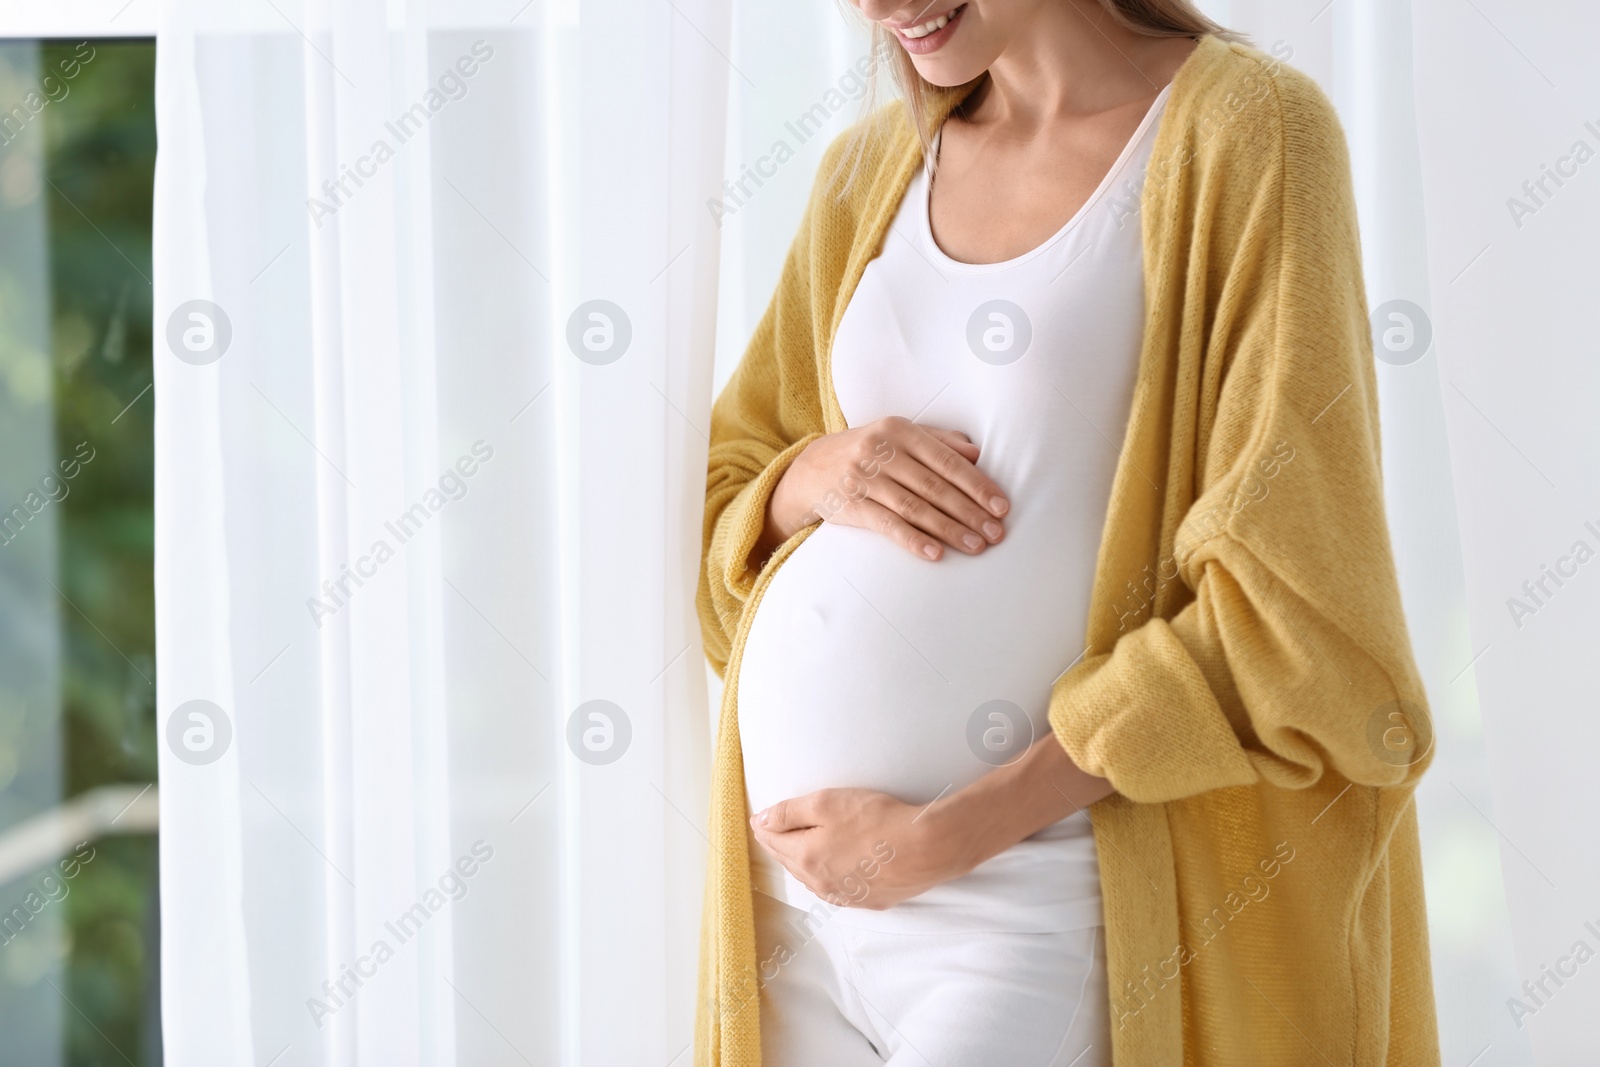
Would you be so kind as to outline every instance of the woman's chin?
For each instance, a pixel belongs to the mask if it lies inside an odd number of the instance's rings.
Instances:
[[[952,88],[966,84],[986,72],[989,64],[979,61],[965,61],[941,53],[924,57],[913,56],[913,64],[919,75],[931,85],[941,88]]]

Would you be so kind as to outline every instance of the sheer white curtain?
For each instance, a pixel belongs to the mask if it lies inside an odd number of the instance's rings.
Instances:
[[[1509,1028],[1517,1019],[1543,1065],[1594,1061],[1600,985],[1591,972],[1600,943],[1600,855],[1591,844],[1600,832],[1600,779],[1594,771],[1600,726],[1593,709],[1600,682],[1600,468],[1600,383],[1594,352],[1594,296],[1600,281],[1593,240],[1600,229],[1600,78],[1591,55],[1600,27],[1595,4],[1457,4],[1416,0],[1418,95],[1433,310],[1467,569],[1467,603],[1494,788],[1483,809],[1495,822],[1515,936],[1517,976],[1493,1008]]]
[[[693,608],[707,411],[769,297],[824,144],[855,117],[868,43],[830,4],[775,8],[750,0],[416,3],[167,0],[160,11],[156,236],[158,536],[164,1002],[167,1056],[172,1064],[676,1064],[688,1061],[705,812],[707,696]],[[1549,738],[1569,735],[1587,661],[1553,636],[1558,617],[1593,598],[1572,582],[1536,621],[1553,635],[1537,645],[1507,623],[1503,601],[1582,534],[1588,469],[1553,428],[1582,426],[1590,379],[1555,354],[1581,333],[1583,197],[1546,198],[1527,225],[1508,229],[1503,202],[1588,132],[1575,41],[1556,20],[1384,0],[1210,0],[1207,11],[1319,78],[1340,109],[1352,149],[1371,302],[1381,324],[1434,335],[1387,351],[1380,370],[1390,514],[1413,637],[1435,709],[1438,758],[1419,795],[1441,1027],[1447,1063],[1528,1064],[1529,1042],[1504,1005],[1585,930],[1571,903],[1593,879],[1590,854],[1559,844],[1590,746],[1568,745],[1572,765],[1541,774]],[[1588,1003],[1576,984],[1528,1025],[1560,1052]],[[1491,763],[1473,685],[1490,682]],[[1519,918],[1515,966],[1500,855]],[[1472,520],[1463,563],[1455,488]],[[1491,556],[1527,565],[1482,576]],[[1521,140],[1504,152],[1494,136],[1516,125]],[[1531,703],[1513,687],[1542,679]]]
[[[691,1031],[707,772],[706,699],[693,606],[710,386],[717,231],[701,205],[719,184],[727,81],[725,0],[575,3],[167,0],[159,11],[155,252],[158,644],[160,655],[163,989],[166,1060],[171,1065],[682,1064]]]

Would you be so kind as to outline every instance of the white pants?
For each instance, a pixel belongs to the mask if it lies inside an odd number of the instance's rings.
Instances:
[[[1103,926],[1053,933],[978,932],[883,933],[851,928],[841,921],[821,919],[758,891],[754,895],[758,965],[764,978],[760,998],[762,1064],[771,1067],[1110,1067],[1111,1053]]]

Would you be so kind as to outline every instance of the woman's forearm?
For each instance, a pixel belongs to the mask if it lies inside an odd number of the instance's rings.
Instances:
[[[931,820],[928,835],[954,849],[965,872],[1035,833],[1113,793],[1109,780],[1091,775],[1076,766],[1053,733],[1038,739],[1019,759],[991,771],[968,786],[933,803],[918,821]]]
[[[778,547],[802,526],[813,519],[815,514],[809,509],[802,513],[790,497],[794,481],[789,475],[796,470],[793,462],[776,484],[768,501],[762,532],[751,552],[749,562],[751,570],[758,570]]]

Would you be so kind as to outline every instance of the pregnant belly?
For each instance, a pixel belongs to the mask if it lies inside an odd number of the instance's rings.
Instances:
[[[738,719],[751,809],[826,787],[860,787],[886,792],[910,803],[927,803],[948,790],[958,789],[1020,754],[1034,738],[1046,736],[1050,686],[1082,651],[1094,553],[1064,552],[1061,521],[1014,523],[1004,542],[973,558],[949,549],[939,562],[922,561],[877,532],[825,523],[810,534],[769,582],[746,639],[738,677]]]

